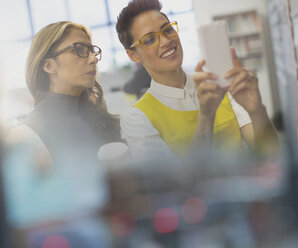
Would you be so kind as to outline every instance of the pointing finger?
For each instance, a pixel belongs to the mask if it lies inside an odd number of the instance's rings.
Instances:
[[[231,52],[233,63],[235,67],[241,67],[242,65],[242,64],[237,55],[234,47],[231,47]]]
[[[198,72],[202,72],[203,71],[203,67],[205,64],[205,60],[203,59],[202,61],[201,59],[195,68],[195,71]]]

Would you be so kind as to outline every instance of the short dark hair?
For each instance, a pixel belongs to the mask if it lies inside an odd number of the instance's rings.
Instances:
[[[144,12],[152,10],[160,11],[162,7],[162,4],[158,1],[160,0],[131,0],[125,8],[123,8],[117,19],[116,28],[120,42],[121,42],[125,49],[130,49],[130,47],[133,41],[133,38],[131,34],[131,26],[133,22],[135,17]],[[163,14],[168,20],[168,18],[164,13],[160,13]]]

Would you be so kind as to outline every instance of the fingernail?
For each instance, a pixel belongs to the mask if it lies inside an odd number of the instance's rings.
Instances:
[[[212,79],[217,79],[217,76],[214,74],[212,74],[211,78],[212,76]]]

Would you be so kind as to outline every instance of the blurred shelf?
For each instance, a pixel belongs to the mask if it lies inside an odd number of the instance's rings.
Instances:
[[[234,33],[230,33],[229,35],[230,39],[239,39],[245,37],[255,36],[259,36],[261,33],[258,31],[250,31],[252,32]]]
[[[230,43],[235,49],[239,59],[241,60],[246,68],[251,69],[256,71],[262,69],[263,65],[263,56],[264,54],[263,49],[264,43],[262,35],[261,21],[259,16],[257,10],[249,10],[240,12],[229,13],[231,14],[213,16],[214,21],[222,20],[226,21],[229,33]]]
[[[258,58],[262,57],[262,51],[260,50],[258,51],[253,51],[246,54],[240,55],[238,55],[238,58],[241,60],[249,59],[254,58]]]

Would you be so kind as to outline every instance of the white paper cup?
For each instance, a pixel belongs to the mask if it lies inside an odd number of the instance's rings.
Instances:
[[[106,163],[113,163],[111,164],[118,163],[123,163],[127,162],[130,158],[130,153],[128,147],[125,143],[119,142],[113,142],[104,145],[100,147],[97,155],[99,160]]]

